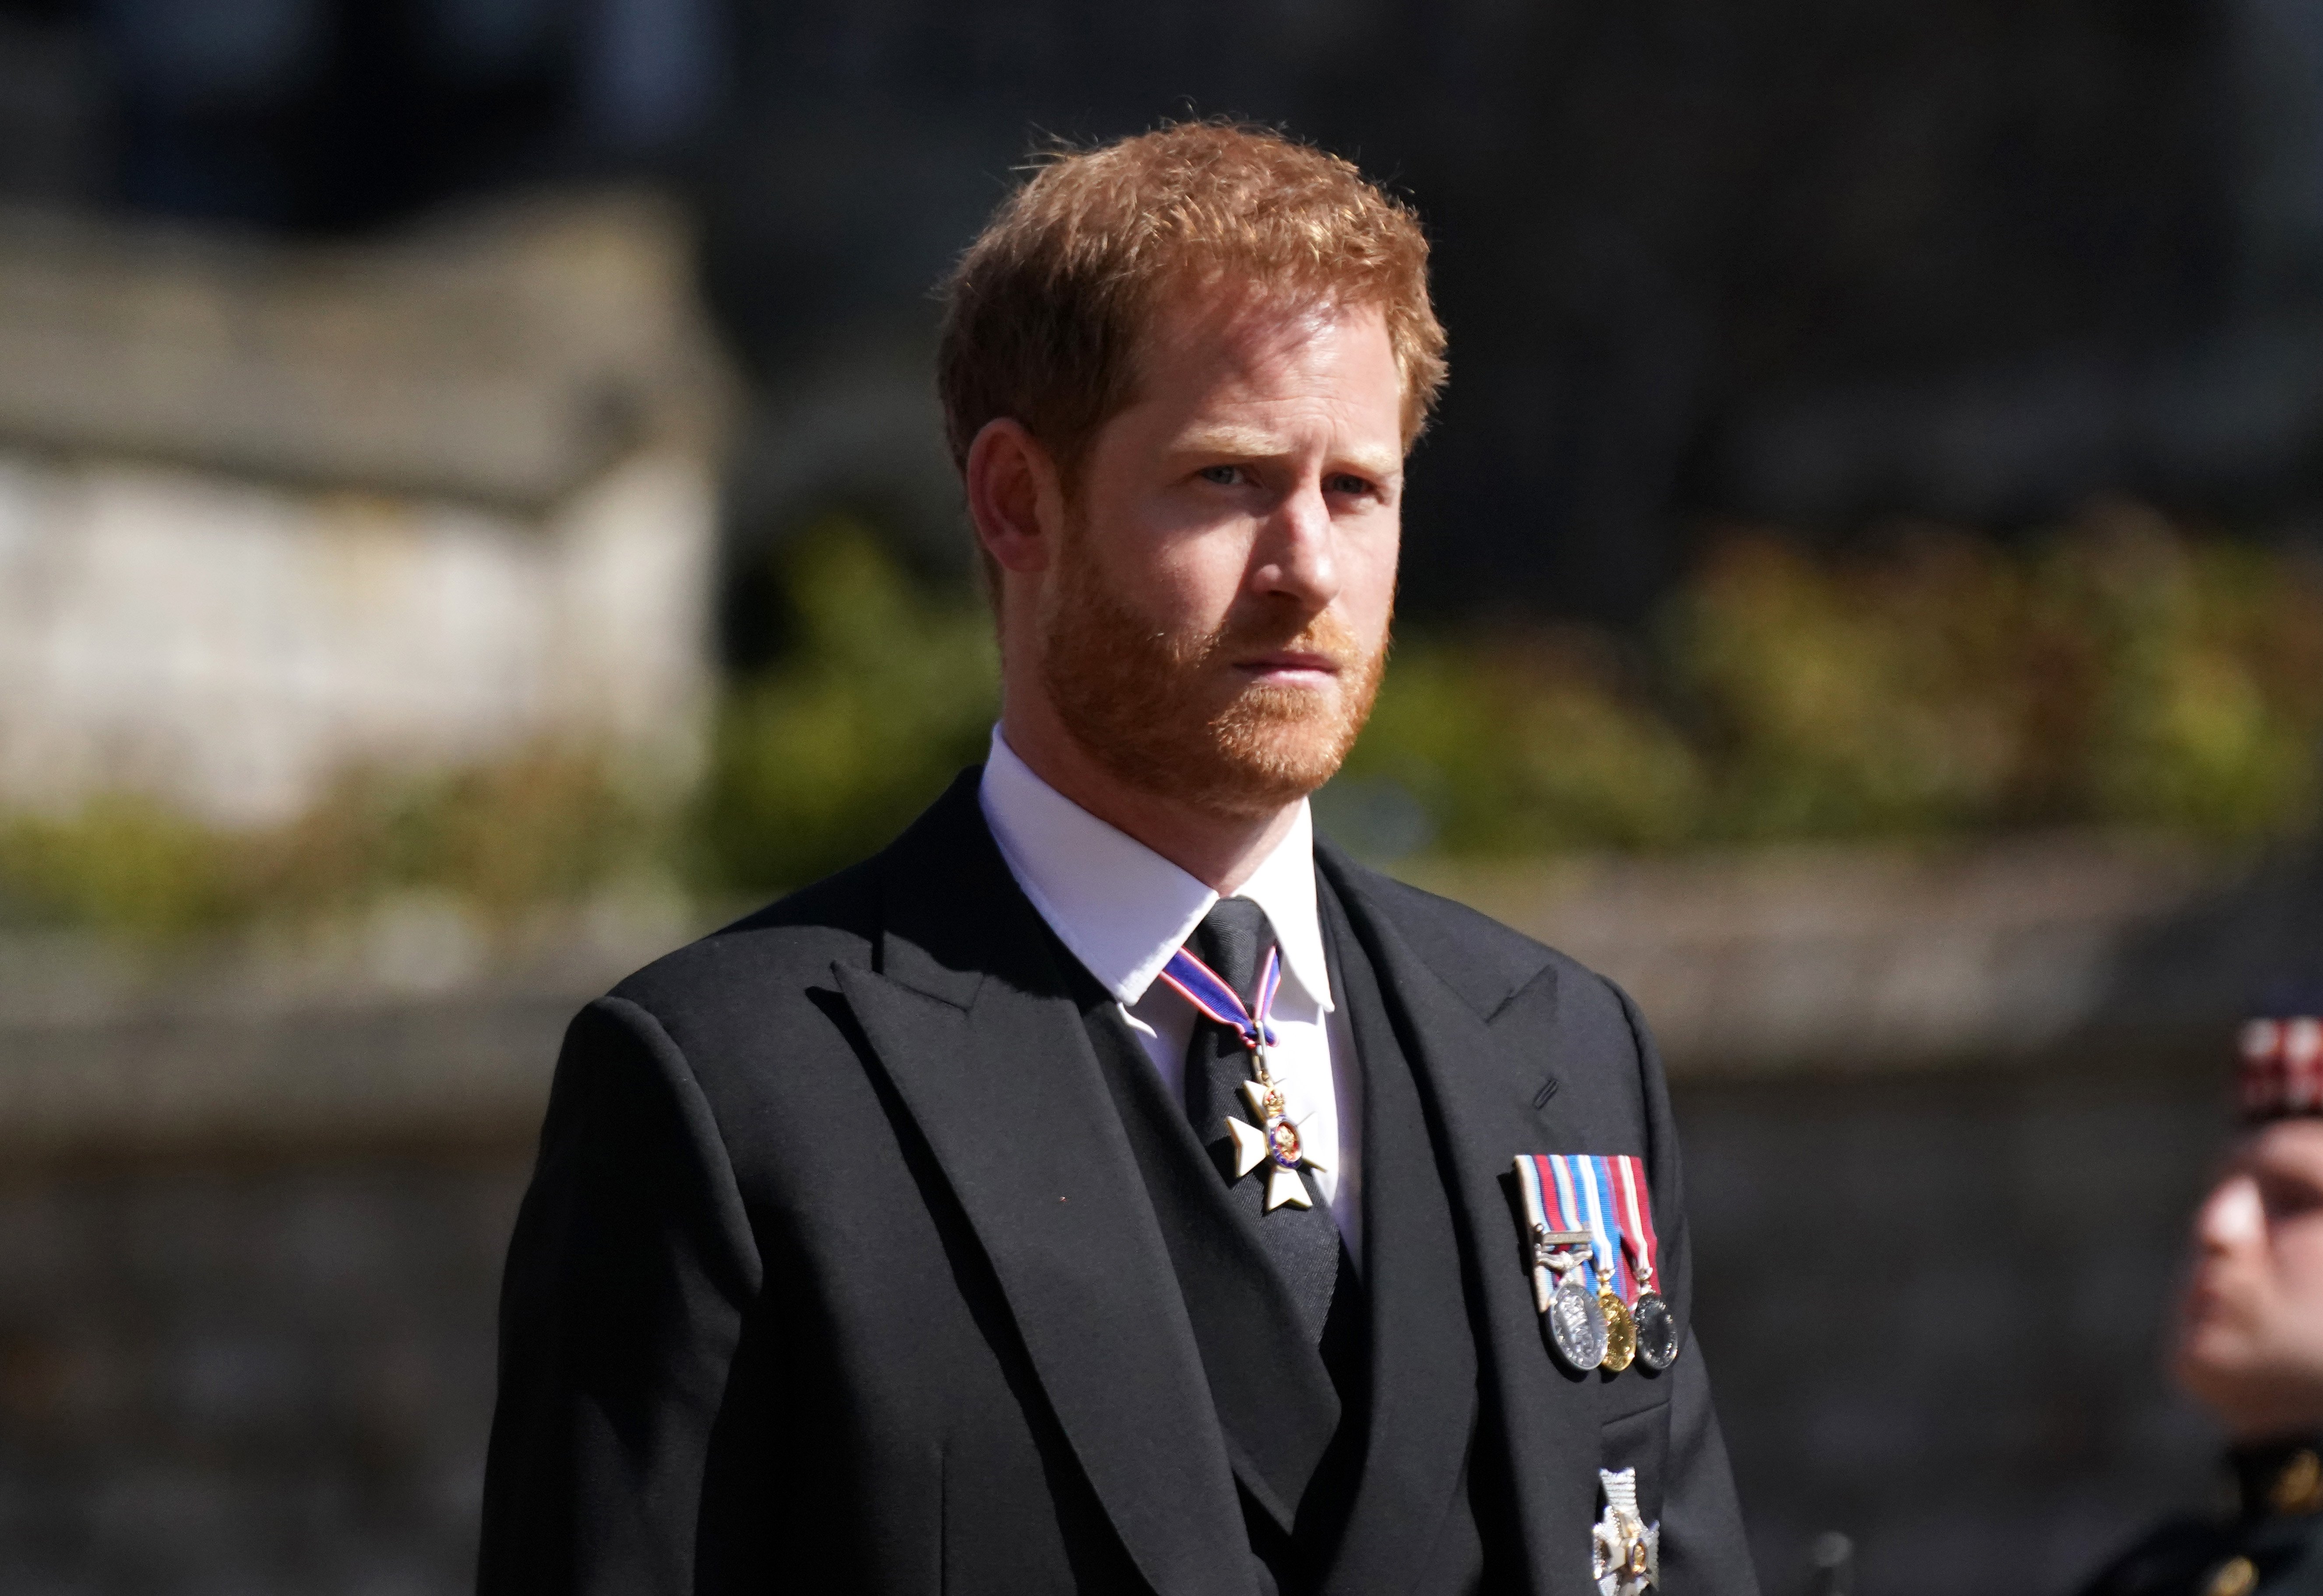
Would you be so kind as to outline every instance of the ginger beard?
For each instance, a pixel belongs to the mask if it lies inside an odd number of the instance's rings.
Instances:
[[[1236,609],[1217,630],[1171,629],[1141,614],[1107,583],[1077,506],[1068,512],[1058,579],[1041,619],[1039,666],[1044,687],[1064,727],[1088,753],[1118,779],[1139,790],[1217,814],[1243,818],[1270,815],[1318,788],[1336,772],[1370,714],[1385,666],[1387,637],[1365,643],[1335,613],[1270,616]],[[1290,648],[1329,659],[1336,674],[1326,687],[1292,686],[1250,679],[1234,667],[1233,660]]]

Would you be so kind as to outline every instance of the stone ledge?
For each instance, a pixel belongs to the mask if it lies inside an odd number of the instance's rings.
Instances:
[[[2181,1053],[2189,1047],[2223,1050],[2271,955],[2267,925],[2287,931],[2272,950],[2287,956],[2315,937],[2284,890],[2293,873],[2275,862],[2236,865],[2157,840],[2072,836],[1955,847],[1815,846],[1671,859],[1585,858],[1498,868],[1443,867],[1410,872],[1416,883],[1467,903],[1582,960],[1627,987],[1647,1014],[1675,1077],[1824,1070],[1856,1072],[2036,1062],[2089,1049]]]
[[[2323,969],[2323,894],[2309,865],[2277,859],[2232,867],[2182,849],[2094,839],[2052,839],[1961,848],[1817,848],[1664,860],[1578,859],[1517,866],[1414,868],[1409,875],[1564,949],[1627,986],[1647,1012],[1676,1079],[2044,1067],[2070,1059],[2110,1068],[2131,1057],[2225,1061],[2233,1025],[2266,975],[2297,964]],[[536,1130],[562,1028],[575,1008],[695,929],[669,920],[581,916],[512,945],[489,946],[421,907],[381,917],[365,932],[157,964],[84,941],[0,938],[0,1144],[19,1156],[215,1143],[526,1139]]]

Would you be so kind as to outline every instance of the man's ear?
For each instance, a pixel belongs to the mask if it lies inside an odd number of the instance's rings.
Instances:
[[[965,481],[969,509],[981,546],[1005,572],[1034,573],[1049,567],[1062,519],[1062,498],[1057,469],[1044,446],[1018,421],[1004,417],[987,421],[972,441],[966,463]]]

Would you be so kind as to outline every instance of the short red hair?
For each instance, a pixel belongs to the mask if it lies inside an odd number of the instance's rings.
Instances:
[[[1045,445],[1070,483],[1095,432],[1134,399],[1134,345],[1162,298],[1177,288],[1233,282],[1267,298],[1382,310],[1402,383],[1402,434],[1407,449],[1423,429],[1446,375],[1445,335],[1431,308],[1427,284],[1428,243],[1411,209],[1366,180],[1352,163],[1263,128],[1205,121],[1175,124],[1096,149],[1053,153],[1004,202],[948,279],[937,377],[951,455],[963,471],[973,438],[993,418],[1014,417]]]

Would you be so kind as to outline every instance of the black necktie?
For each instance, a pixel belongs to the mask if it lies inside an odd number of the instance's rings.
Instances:
[[[1335,1222],[1308,1170],[1299,1174],[1314,1202],[1308,1208],[1287,1204],[1268,1211],[1264,1206],[1270,1163],[1235,1180],[1233,1141],[1224,1123],[1228,1114],[1255,1125],[1260,1121],[1241,1088],[1256,1075],[1251,1053],[1235,1029],[1198,1017],[1189,1047],[1184,1085],[1189,1120],[1229,1185],[1230,1199],[1251,1217],[1270,1260],[1289,1286],[1311,1339],[1321,1337],[1337,1277],[1340,1241]],[[1189,940],[1194,954],[1240,995],[1247,1010],[1253,1008],[1264,955],[1276,942],[1263,909],[1248,899],[1228,898],[1217,903]]]

